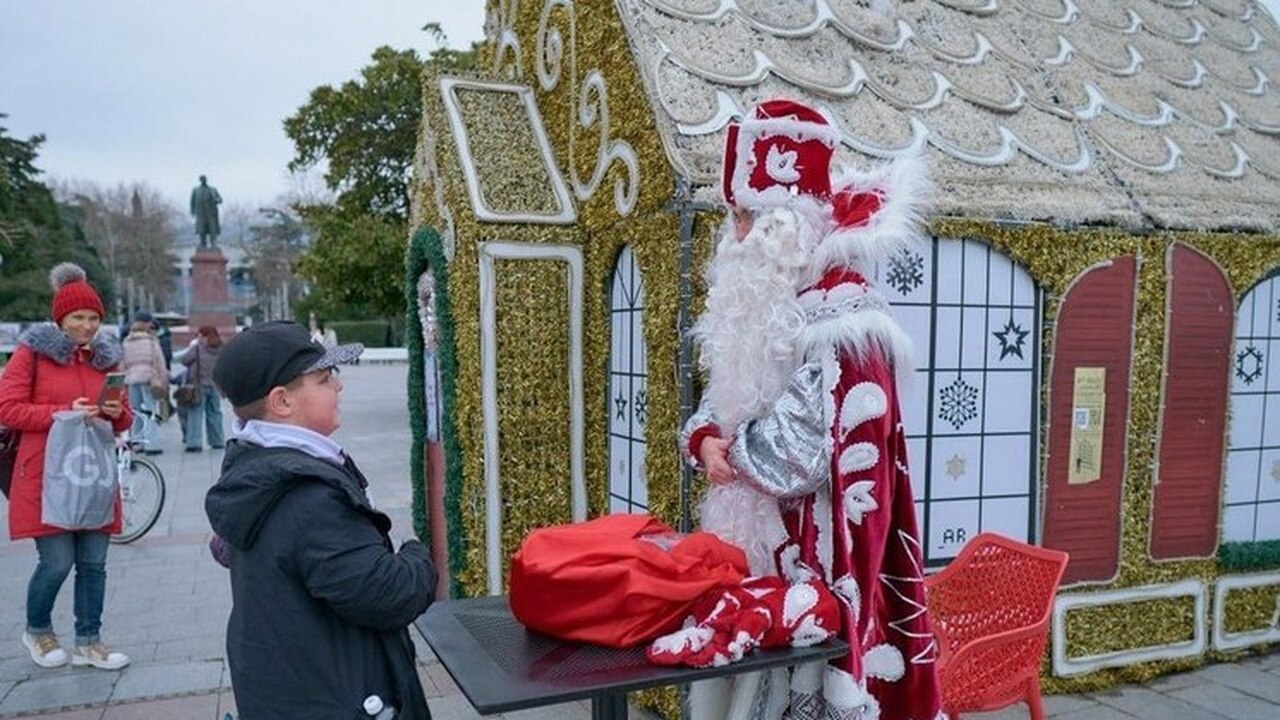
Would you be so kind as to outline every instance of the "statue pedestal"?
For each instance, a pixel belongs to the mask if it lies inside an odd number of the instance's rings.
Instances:
[[[198,248],[191,260],[191,301],[188,324],[192,338],[199,327],[208,325],[217,328],[225,340],[235,334],[237,309],[229,302],[229,287],[227,269],[228,261],[219,248]]]

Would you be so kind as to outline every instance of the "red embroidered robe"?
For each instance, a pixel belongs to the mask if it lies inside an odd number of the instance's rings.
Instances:
[[[739,426],[729,457],[739,480],[779,499],[787,541],[775,550],[779,573],[794,580],[821,576],[842,601],[840,637],[849,644],[851,653],[829,664],[820,678],[814,668],[797,668],[792,678],[789,717],[804,720],[830,717],[890,720],[933,720],[940,716],[940,690],[935,663],[937,651],[926,611],[921,556],[894,366],[907,361],[909,342],[888,313],[887,303],[852,269],[834,268],[799,295],[807,319],[805,363],[770,413]],[[712,421],[715,411],[704,406],[688,425],[682,437],[687,458],[696,463],[703,438],[721,433]]]

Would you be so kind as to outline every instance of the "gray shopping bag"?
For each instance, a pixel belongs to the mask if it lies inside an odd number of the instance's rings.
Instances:
[[[117,472],[114,453],[114,436],[110,424],[99,418],[88,419],[79,411],[54,412],[54,423],[49,432],[45,452],[41,505],[43,524],[71,530],[99,529],[111,523],[114,518],[114,505],[118,493]]]

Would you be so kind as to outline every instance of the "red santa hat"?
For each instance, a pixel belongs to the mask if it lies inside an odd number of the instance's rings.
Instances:
[[[787,205],[793,202],[793,195],[803,195],[825,202],[831,194],[830,164],[834,150],[839,140],[839,132],[816,110],[789,99],[773,99],[755,106],[750,117],[728,126],[722,180],[725,199],[730,206],[757,209]]]
[[[841,135],[820,111],[790,99],[772,99],[759,104],[746,119],[728,126],[722,175],[723,194],[729,206],[760,210],[772,207],[818,205],[830,216],[829,232],[815,251],[815,266],[820,269],[838,264],[854,267],[888,258],[911,244],[919,234],[932,189],[923,159],[912,153],[883,166],[864,172],[842,169],[832,175],[832,159]]]

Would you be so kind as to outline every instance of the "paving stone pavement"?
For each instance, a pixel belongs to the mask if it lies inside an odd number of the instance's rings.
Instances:
[[[11,542],[0,532],[0,718],[35,717],[51,720],[219,720],[236,710],[225,660],[225,626],[231,603],[226,572],[211,559],[206,545],[209,534],[202,497],[217,476],[222,452],[183,453],[175,422],[161,426],[162,455],[155,458],[165,474],[169,494],[159,522],[147,536],[131,545],[111,547],[108,557],[108,590],[103,627],[104,641],[133,657],[133,665],[115,673],[83,668],[41,669],[32,664],[19,640],[25,625],[26,580],[35,566],[35,549],[30,541]],[[1131,686],[1097,693],[1046,697],[1046,713],[1057,720],[1240,720],[1280,718],[1280,652],[1158,679],[1141,687]],[[374,502],[391,515],[398,540],[410,536],[409,427],[404,391],[407,365],[362,365],[344,370],[343,427],[335,437],[352,453],[370,480]],[[464,720],[479,717],[415,631],[420,657],[419,673],[435,719]],[[586,702],[495,716],[512,720],[585,720],[592,715]],[[54,627],[64,639],[72,637],[71,586],[75,578],[69,578],[55,606]],[[964,720],[1021,720],[1030,716],[1023,704],[999,712],[967,714]],[[0,499],[0,527],[7,528],[7,503]],[[224,405],[225,422],[230,425],[230,409]]]

